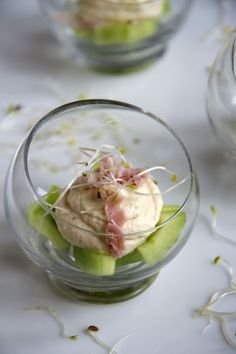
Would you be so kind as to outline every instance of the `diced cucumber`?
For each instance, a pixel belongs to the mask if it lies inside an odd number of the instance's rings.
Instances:
[[[60,188],[58,186],[54,185],[52,185],[49,190],[47,196],[45,197],[45,201],[50,204],[53,205],[57,200],[60,194]]]
[[[134,251],[116,260],[116,266],[118,267],[133,263],[139,262],[143,260],[142,256],[141,256],[140,252],[139,252],[135,249]]]
[[[156,231],[150,236],[148,238],[144,243],[137,247],[138,252],[142,255],[143,259],[147,264],[152,265],[161,259],[176,242],[185,224],[186,220],[186,216],[184,212],[182,212],[168,223]],[[160,218],[159,223],[162,223],[169,219],[179,208],[179,206],[164,206]]]
[[[111,45],[127,43],[134,43],[141,40],[151,36],[157,31],[158,25],[158,20],[154,18],[148,19],[143,19],[129,23],[130,22],[115,22],[98,27],[93,28],[86,30],[80,29],[76,29],[75,33],[78,37],[90,39],[94,43],[98,45]]]
[[[162,209],[161,214],[162,214],[166,212],[172,212],[172,215],[176,213],[180,207],[179,205],[164,205]]]
[[[69,248],[69,243],[63,238],[61,234],[58,230],[55,221],[52,216],[48,214],[46,215],[45,216],[46,212],[38,203],[34,203],[28,210],[28,221],[31,226],[38,231],[52,242],[54,248],[60,250],[65,250]]]
[[[116,259],[109,255],[104,254],[97,252],[93,250],[77,247],[75,245],[74,250],[75,263],[81,268],[79,269],[83,270],[85,272],[101,276],[105,276],[114,274],[115,271]]]

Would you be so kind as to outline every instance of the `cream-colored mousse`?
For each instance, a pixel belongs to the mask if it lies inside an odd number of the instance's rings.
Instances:
[[[123,0],[109,1],[87,0],[80,0],[79,5],[79,14],[82,19],[89,22],[93,21],[96,22],[107,20],[105,21],[132,21],[160,16],[164,13],[165,9],[165,0],[153,1],[154,2],[143,0]]]
[[[81,28],[78,24],[78,19],[83,22],[81,23],[94,24],[95,26],[109,24],[115,22],[124,22],[144,20],[153,18],[156,19],[161,18],[165,14],[166,0],[153,1],[141,0],[115,0],[111,1],[91,0],[79,0],[79,9],[78,13],[72,11],[67,13],[63,12],[53,13],[53,17],[61,22],[72,26],[76,28]]]
[[[65,195],[56,205],[61,208],[56,209],[56,221],[58,229],[66,240],[72,244],[84,248],[95,249],[101,251],[107,251],[107,247],[105,238],[96,234],[100,232],[105,233],[108,221],[105,213],[104,202],[100,197],[105,193],[114,193],[116,187],[112,185],[108,187],[104,186],[98,190],[97,188],[84,189],[78,188],[70,189]],[[134,192],[143,193],[160,193],[158,186],[149,177],[136,191],[121,188],[118,193],[121,197],[120,208],[124,211],[125,221],[122,227],[121,227],[123,234],[131,234],[141,232],[138,236],[130,236],[124,238],[124,249],[122,252],[122,256],[131,252],[150,235],[146,231],[154,227],[159,220],[163,202],[161,195],[140,195]]]

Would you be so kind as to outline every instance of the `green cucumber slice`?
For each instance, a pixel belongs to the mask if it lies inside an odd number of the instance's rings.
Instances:
[[[176,213],[180,207],[179,205],[164,205],[161,211],[161,214],[167,212],[172,212],[172,215]]]
[[[161,259],[174,244],[177,240],[185,224],[186,220],[186,216],[184,212],[182,212],[168,223],[164,226],[156,231],[150,236],[148,238],[144,243],[137,247],[137,249],[140,253],[142,255],[143,259],[147,264],[152,265]],[[159,222],[162,223],[169,219],[179,208],[179,206],[167,206],[162,210]]]
[[[138,21],[134,21],[130,23],[126,22],[115,22],[91,29],[87,30],[77,29],[76,28],[75,33],[78,37],[90,39],[94,43],[98,45],[111,45],[127,43],[134,43],[141,40],[151,36],[157,31],[158,23],[158,19],[149,18],[151,19],[143,19]]]
[[[116,260],[111,256],[97,252],[96,251],[78,247],[74,246],[74,250],[75,264],[79,266],[79,268],[85,272],[101,276],[105,276],[114,274],[115,270]]]
[[[116,266],[118,267],[133,263],[139,262],[143,260],[142,256],[141,256],[140,252],[138,252],[135,248],[135,250],[128,254],[116,260]]]
[[[69,243],[63,238],[61,234],[58,230],[55,221],[52,216],[48,214],[46,215],[45,216],[46,211],[37,203],[34,203],[28,210],[28,221],[31,226],[36,230],[49,239],[52,243],[54,248],[60,250],[65,250],[69,248]]]
[[[52,185],[49,190],[47,196],[45,197],[45,201],[50,204],[53,205],[57,200],[60,194],[60,188],[58,186],[54,185]]]

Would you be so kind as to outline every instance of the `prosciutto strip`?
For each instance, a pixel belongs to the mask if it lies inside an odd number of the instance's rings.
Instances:
[[[108,223],[112,220],[114,224],[115,224],[121,227],[123,226],[126,220],[125,216],[125,212],[122,209],[120,205],[122,201],[122,198],[120,197],[115,201],[111,201],[107,200],[105,204],[105,212],[107,217]]]
[[[123,234],[121,227],[122,227],[126,220],[124,211],[120,206],[122,199],[120,196],[116,201],[107,200],[105,204],[105,211],[107,218],[108,222],[106,230],[106,233],[116,235],[116,236],[108,236],[106,240],[110,253],[115,257],[119,257],[122,256],[122,252],[124,249],[124,239],[122,236],[118,236]]]
[[[139,168],[128,167],[129,166],[122,157],[109,153],[103,157],[98,159],[94,164],[90,170],[86,172],[85,176],[80,177],[88,183],[88,188],[101,188],[99,191],[100,198],[105,202],[105,212],[107,219],[106,233],[108,234],[106,242],[111,255],[117,258],[122,256],[122,252],[125,248],[125,240],[123,236],[122,227],[126,221],[125,211],[121,208],[121,203],[123,199],[121,195],[119,195],[119,185],[125,185],[128,187],[139,187],[146,181],[148,174],[139,175],[143,170]],[[117,192],[108,188],[102,188],[107,185],[112,184],[117,186]]]

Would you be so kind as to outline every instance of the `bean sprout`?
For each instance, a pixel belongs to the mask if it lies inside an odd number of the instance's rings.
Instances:
[[[224,337],[226,341],[232,348],[236,350],[236,344],[231,338],[228,332],[226,324],[226,320],[236,320],[236,311],[226,312],[221,311],[217,311],[210,309],[210,305],[211,306],[215,304],[226,296],[231,295],[236,295],[236,285],[233,279],[233,268],[227,260],[219,256],[215,258],[213,263],[218,265],[222,267],[228,276],[229,280],[229,287],[213,293],[209,300],[207,304],[201,307],[195,311],[194,316],[199,316],[206,317],[209,322],[207,326],[203,329],[202,333],[206,331],[212,324],[213,318],[219,321],[222,332]]]
[[[118,340],[112,347],[108,344],[98,335],[98,331],[99,331],[97,327],[95,326],[89,326],[86,331],[93,339],[93,340],[104,348],[108,351],[108,354],[117,354],[117,352],[115,349],[122,341],[129,337],[129,335],[123,337]]]
[[[224,235],[223,235],[217,231],[217,209],[213,206],[212,205],[211,210],[212,216],[211,229],[213,237],[216,237],[214,238],[219,239],[224,241],[235,246],[236,246],[236,241],[233,240]]]
[[[67,335],[65,331],[65,327],[63,322],[61,318],[55,309],[52,308],[47,306],[38,306],[34,307],[29,307],[24,310],[27,311],[45,311],[55,319],[59,325],[60,329],[60,333],[62,337],[72,340],[74,340],[78,339],[78,335]]]

